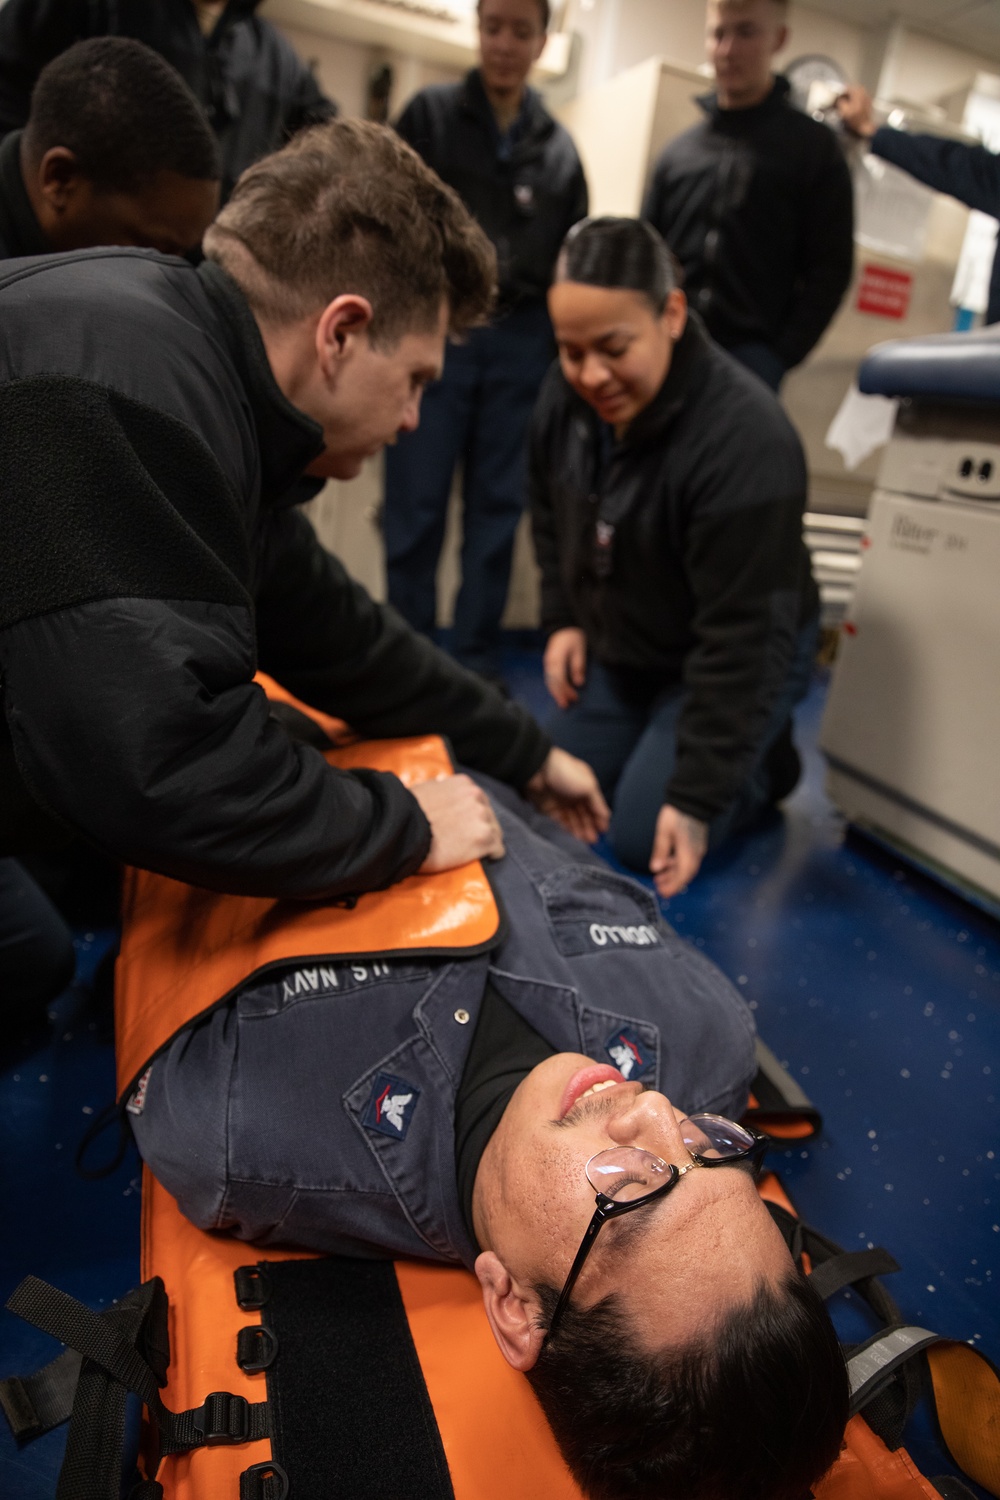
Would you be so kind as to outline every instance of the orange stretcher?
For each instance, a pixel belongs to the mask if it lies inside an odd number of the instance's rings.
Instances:
[[[28,1277],[7,1305],[68,1344],[67,1352],[39,1375],[0,1382],[0,1404],[19,1439],[44,1431],[73,1413],[68,1451],[76,1472],[87,1469],[97,1411],[124,1411],[124,1390],[138,1391],[146,1405],[139,1500],[295,1500],[295,1475],[283,1475],[272,1451],[267,1362],[245,1356],[267,1341],[266,1318],[239,1288],[289,1263],[321,1260],[295,1251],[257,1251],[241,1240],[195,1229],[147,1170],[143,1185],[142,1288],[100,1315]],[[447,876],[413,877],[390,890],[362,896],[352,909],[213,895],[146,872],[130,872],[125,899],[125,926],[117,992],[119,1092],[124,1099],[147,1064],[180,1030],[262,970],[304,956],[481,951],[495,941],[501,919],[481,866],[470,865]],[[506,1364],[491,1336],[475,1278],[465,1270],[411,1263],[376,1263],[389,1279],[416,1357],[415,1372],[435,1452],[443,1452],[442,1494],[465,1500],[582,1500],[525,1378]],[[901,1326],[889,1311],[882,1319],[890,1325],[847,1362],[858,1407],[909,1358],[926,1353],[942,1432],[955,1462],[992,1494],[1000,1497],[1000,1377],[969,1347]],[[816,1500],[941,1500],[901,1447],[891,1452],[858,1411],[850,1420],[841,1457],[815,1491]],[[773,1175],[760,1188],[785,1216],[794,1252],[825,1294],[896,1268],[884,1252],[845,1254],[812,1231],[795,1229],[794,1210]],[[445,745],[435,738],[330,748],[331,763],[392,769],[412,783],[451,769]],[[760,1082],[756,1121],[785,1140],[814,1133],[807,1100],[783,1099],[775,1065]],[[335,738],[343,727],[294,702]],[[411,1500],[410,1495],[382,1490],[370,1500]],[[271,699],[288,701],[290,696],[265,681]],[[243,1413],[239,1420],[220,1442],[230,1413]]]
[[[396,1262],[395,1271],[421,1370],[441,1437],[456,1500],[583,1500],[563,1461],[526,1380],[507,1365],[490,1335],[476,1279],[466,1270]],[[260,1315],[239,1308],[234,1295],[234,1273],[256,1254],[246,1243],[198,1230],[184,1219],[170,1195],[147,1172],[144,1179],[142,1278],[162,1277],[169,1297],[171,1364],[163,1399],[173,1411],[194,1407],[212,1390],[230,1390],[258,1403],[264,1399],[265,1374],[244,1374],[235,1361],[239,1331]],[[1000,1386],[984,1361],[966,1346],[940,1343],[931,1350],[939,1417],[951,1437],[953,1457],[994,1495],[1000,1492]],[[815,1500],[941,1500],[940,1494],[918,1470],[904,1447],[891,1452],[859,1413],[851,1418],[839,1461],[814,1491]],[[157,1476],[168,1500],[238,1500],[242,1473],[271,1459],[268,1439],[251,1444],[203,1448],[164,1459]],[[792,1206],[773,1173],[762,1180],[761,1194],[792,1214]],[[295,1252],[267,1251],[268,1262],[297,1258]],[[947,1369],[957,1356],[963,1371]]]

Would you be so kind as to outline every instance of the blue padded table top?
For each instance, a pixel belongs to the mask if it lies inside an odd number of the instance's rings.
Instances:
[[[1000,325],[992,325],[976,332],[947,334],[887,342],[874,347],[862,363],[859,374],[859,388],[863,394],[983,403],[1000,402]]]

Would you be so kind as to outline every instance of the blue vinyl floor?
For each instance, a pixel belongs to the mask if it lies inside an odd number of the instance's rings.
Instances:
[[[709,862],[690,890],[666,905],[667,919],[722,967],[746,994],[765,1041],[796,1075],[825,1118],[817,1141],[772,1155],[774,1165],[804,1217],[848,1248],[884,1244],[903,1266],[887,1283],[908,1320],[972,1342],[1000,1363],[1000,1109],[1000,929],[996,922],[845,830],[822,793],[822,762],[815,749],[825,685],[819,680],[798,716],[807,776],[783,813]],[[138,1163],[133,1149],[110,1177],[86,1182],[74,1170],[74,1156],[84,1130],[113,1094],[113,1050],[88,1008],[87,981],[113,933],[80,933],[77,986],[57,1003],[49,1034],[0,1052],[0,1119],[3,1123],[0,1199],[0,1302],[29,1270],[99,1308],[138,1281],[139,1229]],[[6,1500],[51,1500],[65,1435],[57,1431],[18,1453],[0,1420],[0,1495]],[[28,1371],[58,1351],[52,1342],[4,1312],[0,1314],[0,1375]],[[516,695],[541,715],[547,712],[538,653],[510,646],[504,668]],[[919,1411],[907,1433],[907,1446],[927,1474],[954,1473],[934,1439],[928,1414]],[[843,1337],[860,1339],[869,1331],[855,1303],[842,1301],[835,1314]]]

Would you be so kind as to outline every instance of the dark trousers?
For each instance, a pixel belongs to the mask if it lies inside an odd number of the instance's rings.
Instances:
[[[0,858],[0,1024],[5,1030],[16,1029],[29,1022],[70,983],[74,972],[75,958],[70,931],[53,904],[27,872],[14,859]]]
[[[556,712],[546,727],[555,743],[592,765],[612,809],[611,842],[618,859],[631,868],[647,872],[657,816],[675,764],[678,722],[686,693],[681,681],[643,692],[633,681],[592,660],[587,663],[586,683],[576,704]],[[789,725],[792,710],[808,691],[818,636],[818,621],[814,620],[800,630],[796,653],[751,767],[733,802],[714,819],[709,830],[710,847],[714,848],[752,822],[774,799],[767,755]]]
[[[551,327],[544,304],[534,303],[516,309],[492,327],[473,330],[463,344],[449,346],[442,380],[425,391],[418,431],[404,435],[387,451],[384,526],[389,600],[415,628],[430,635],[436,622],[436,575],[444,534],[450,490],[456,463],[463,464],[463,522],[460,587],[455,607],[453,651],[458,660],[477,671],[491,668],[508,589],[514,536],[526,499],[526,430],[539,387],[555,353]]]

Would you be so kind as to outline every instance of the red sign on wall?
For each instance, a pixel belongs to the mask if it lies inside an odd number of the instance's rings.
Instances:
[[[903,319],[908,311],[913,283],[913,274],[868,262],[862,267],[856,303],[857,311],[893,319]]]

